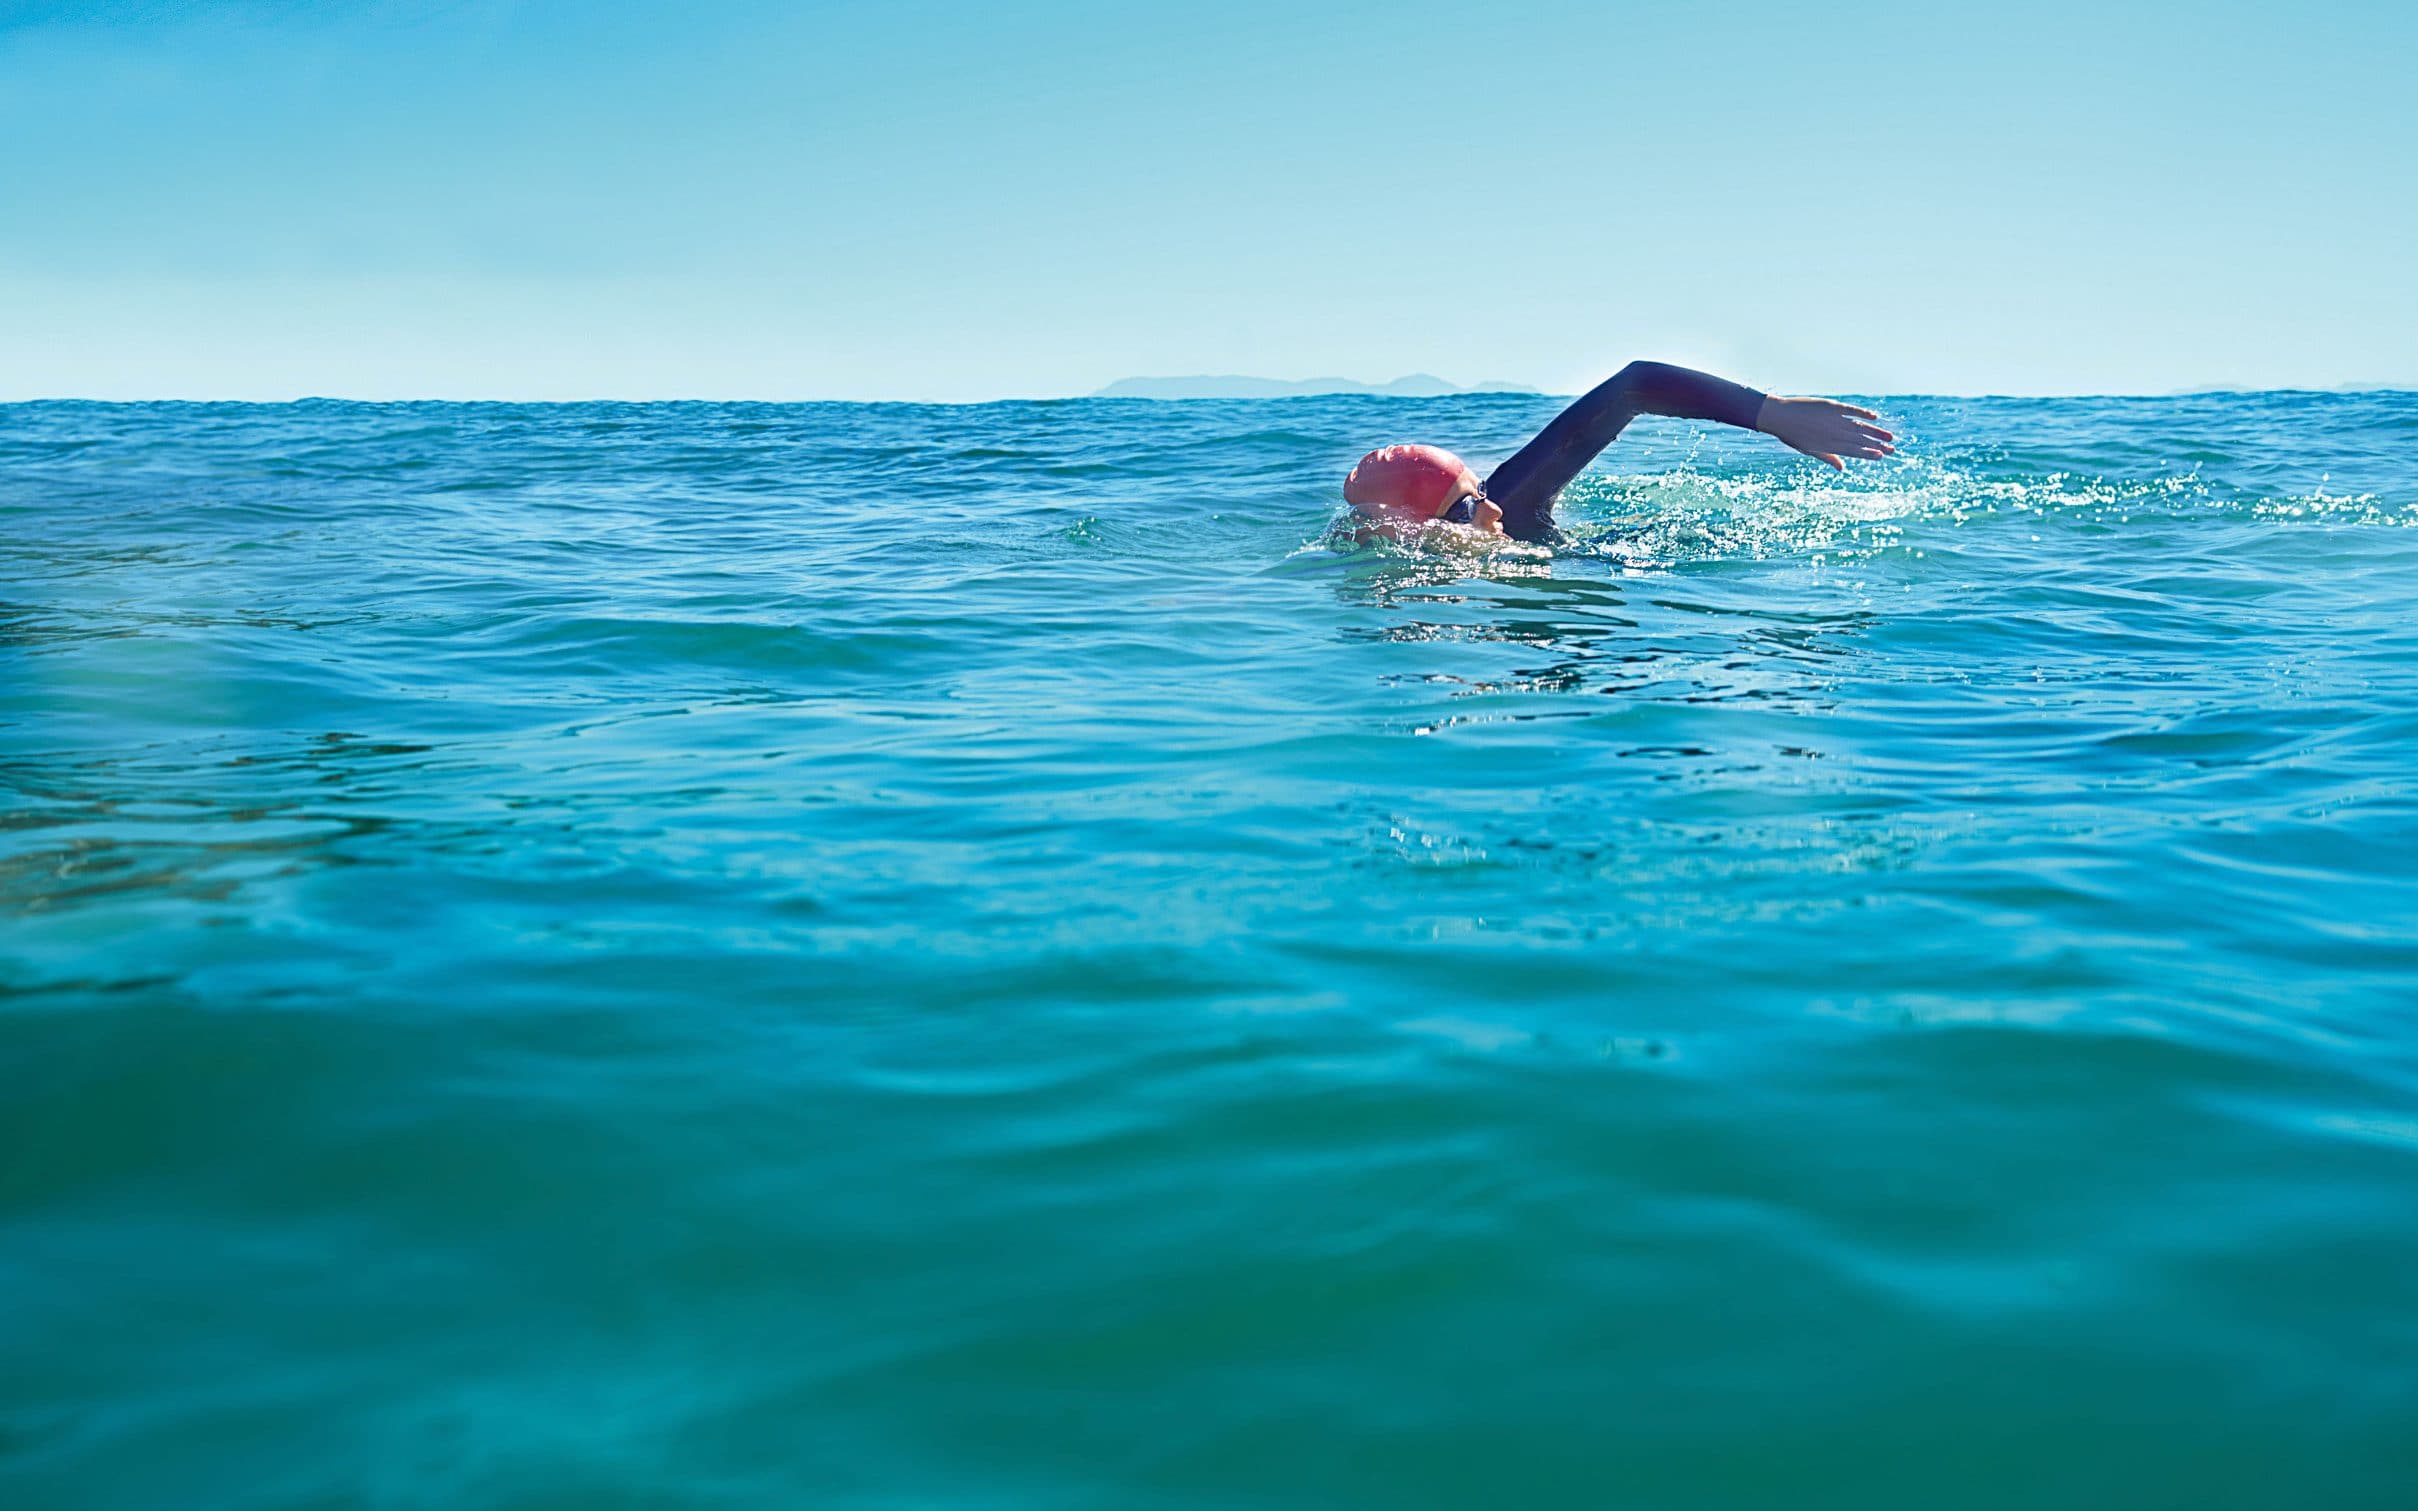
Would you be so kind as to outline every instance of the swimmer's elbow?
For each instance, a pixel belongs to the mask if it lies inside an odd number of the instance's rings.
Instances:
[[[1638,394],[1650,392],[1661,378],[1671,370],[1668,365],[1644,359],[1630,361],[1597,388],[1596,394],[1606,401],[1619,402]]]
[[[1629,362],[1583,397],[1574,407],[1587,421],[1591,432],[1612,424],[1615,433],[1639,407],[1638,396],[1650,392],[1660,373],[1669,370],[1662,364],[1640,359]]]

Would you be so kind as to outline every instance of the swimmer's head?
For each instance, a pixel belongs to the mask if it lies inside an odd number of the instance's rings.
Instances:
[[[1441,448],[1423,445],[1388,445],[1364,456],[1343,483],[1345,500],[1360,514],[1381,522],[1418,526],[1439,520],[1467,525],[1487,534],[1501,534],[1502,509],[1485,497],[1482,481],[1459,457]]]

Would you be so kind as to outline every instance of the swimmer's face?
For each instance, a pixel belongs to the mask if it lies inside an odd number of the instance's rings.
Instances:
[[[1444,509],[1436,516],[1439,520],[1462,525],[1479,533],[1497,536],[1503,535],[1501,508],[1485,495],[1482,483],[1471,470],[1464,468]]]

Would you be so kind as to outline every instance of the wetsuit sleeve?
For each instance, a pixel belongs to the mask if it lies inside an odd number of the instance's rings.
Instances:
[[[1712,375],[1660,363],[1642,361],[1633,363],[1571,404],[1522,449],[1496,468],[1486,481],[1486,494],[1503,509],[1505,532],[1523,539],[1545,534],[1552,528],[1552,507],[1559,493],[1641,413],[1711,421],[1752,430],[1766,394]]]

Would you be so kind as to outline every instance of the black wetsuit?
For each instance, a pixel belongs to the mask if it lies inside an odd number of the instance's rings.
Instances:
[[[1569,406],[1522,449],[1498,466],[1486,480],[1486,494],[1503,510],[1503,530],[1523,541],[1548,538],[1553,534],[1552,508],[1557,495],[1641,413],[1711,421],[1753,430],[1766,394],[1712,375],[1655,362],[1633,362]]]

